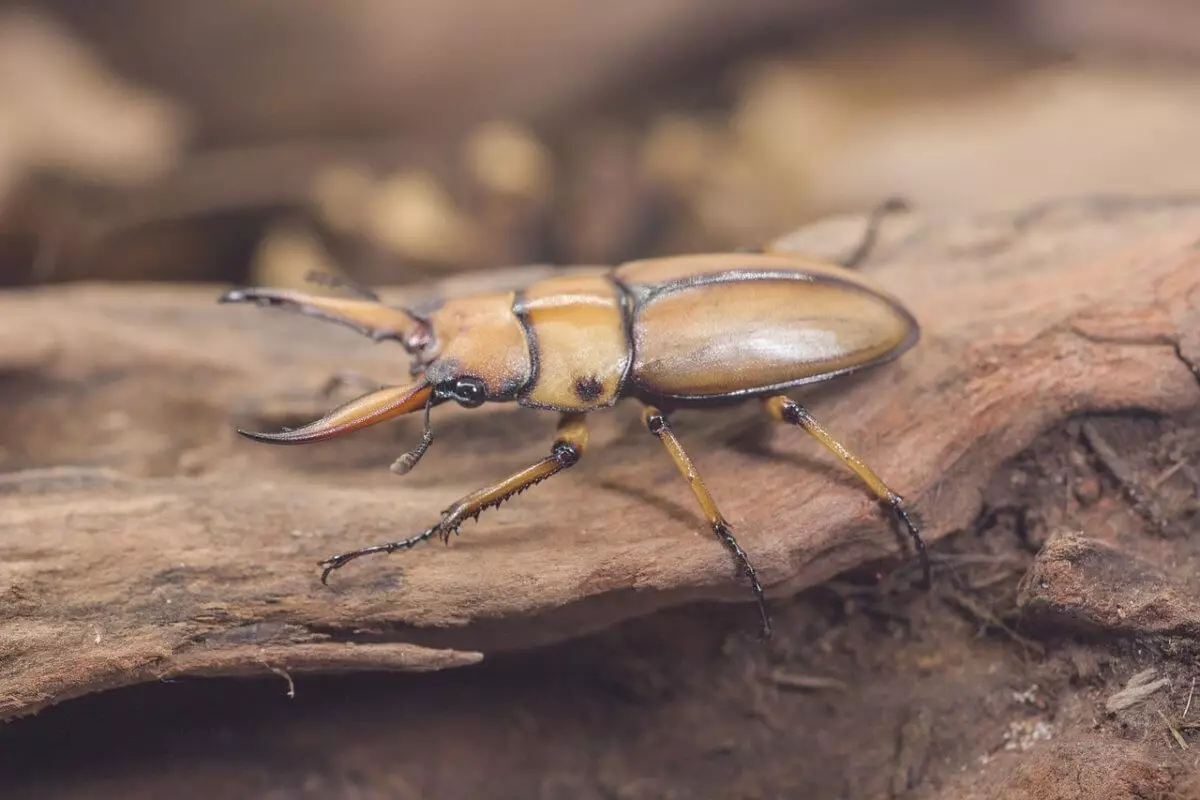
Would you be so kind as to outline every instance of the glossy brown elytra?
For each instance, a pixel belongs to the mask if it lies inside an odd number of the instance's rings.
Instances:
[[[252,439],[275,444],[303,444],[321,441],[423,409],[426,421],[421,444],[392,465],[401,474],[414,466],[431,443],[430,408],[450,400],[471,408],[487,402],[515,402],[522,407],[555,411],[561,416],[550,454],[533,465],[457,500],[430,528],[408,538],[346,552],[322,561],[322,579],[357,557],[409,548],[438,534],[446,541],[466,520],[577,463],[587,447],[586,416],[628,398],[642,403],[645,426],[663,445],[691,487],[717,537],[736,559],[754,593],[768,637],[770,621],[758,575],[668,422],[669,412],[682,407],[716,407],[743,400],[758,400],[772,419],[803,428],[856,473],[905,526],[921,559],[925,585],[929,584],[929,564],[922,540],[900,497],[784,391],[891,362],[918,342],[920,328],[911,314],[895,299],[871,285],[851,269],[792,254],[752,252],[679,256],[628,262],[610,270],[546,278],[516,291],[473,294],[414,311],[391,307],[360,286],[352,299],[260,288],[233,289],[219,300],[277,306],[346,325],[373,339],[398,341],[411,358],[412,383],[373,391],[300,428],[277,433],[239,432]],[[854,259],[862,257],[881,215],[877,212]]]

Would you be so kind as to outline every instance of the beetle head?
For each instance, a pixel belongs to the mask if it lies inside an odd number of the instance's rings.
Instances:
[[[489,401],[513,400],[532,376],[532,361],[524,327],[512,311],[513,299],[510,293],[472,295],[446,301],[429,314],[430,333],[425,347],[414,355],[414,375],[420,375],[432,385],[439,400],[453,400],[466,407],[474,407]]]
[[[522,326],[512,313],[512,295],[480,295],[444,302],[426,314],[389,306],[372,296],[353,298],[318,296],[280,289],[251,288],[228,291],[218,302],[252,302],[265,307],[277,307],[345,325],[376,341],[395,340],[412,356],[411,372],[416,381],[408,385],[385,387],[340,406],[314,422],[295,429],[275,433],[239,432],[251,439],[278,444],[301,444],[322,441],[450,400],[472,409],[490,400],[512,399],[531,375],[531,359]]]

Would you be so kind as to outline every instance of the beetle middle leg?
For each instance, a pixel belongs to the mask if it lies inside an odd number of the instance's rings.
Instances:
[[[493,484],[466,495],[444,511],[440,520],[422,532],[402,540],[362,548],[333,556],[318,563],[324,568],[321,579],[324,584],[331,572],[362,556],[411,548],[420,543],[435,536],[441,536],[445,542],[469,518],[477,518],[486,509],[498,506],[506,500],[574,465],[582,456],[588,443],[588,432],[584,414],[564,413],[560,418],[554,443],[550,454],[529,467]]]
[[[659,409],[652,406],[644,406],[643,419],[649,431],[663,443],[680,472],[685,477],[702,508],[714,533],[734,557],[745,574],[756,599],[762,617],[764,637],[769,638],[773,632],[763,590],[756,571],[749,558],[732,533],[730,526],[721,513],[714,499],[697,472],[691,460],[676,437],[664,413]]]
[[[776,395],[763,400],[768,414],[777,421],[801,427],[835,455],[861,479],[876,495],[880,501],[886,505],[895,513],[910,535],[922,566],[924,587],[928,588],[931,584],[931,571],[929,559],[922,537],[909,515],[903,498],[886,485],[875,472],[837,440],[816,421],[805,407],[785,395]]]
[[[852,252],[840,261],[840,265],[848,269],[854,269],[862,264],[875,246],[879,230],[885,218],[890,214],[909,210],[911,206],[907,200],[898,196],[893,196],[884,199],[875,206],[869,214],[862,238]]]

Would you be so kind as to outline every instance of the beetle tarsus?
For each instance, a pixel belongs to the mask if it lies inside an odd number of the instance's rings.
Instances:
[[[912,540],[915,551],[921,563],[922,577],[920,587],[925,590],[932,589],[932,572],[930,559],[923,539],[917,527],[911,518],[900,496],[896,495],[894,499],[890,499],[887,504],[898,517]]]
[[[331,572],[360,557],[380,553],[389,554],[398,550],[411,548],[431,537],[437,532],[440,526],[436,525],[419,534],[396,542],[367,547],[335,555],[317,563],[324,568],[321,577],[322,584],[327,584],[327,578]]]
[[[762,621],[762,632],[764,640],[771,638],[773,631],[771,620],[766,603],[764,591],[755,569],[747,554],[739,544],[724,520],[720,520],[712,524],[713,531],[723,544],[733,555],[748,580],[758,606]]]
[[[448,546],[451,536],[459,533],[462,524],[466,518],[459,519],[455,524],[448,524],[449,520],[445,517],[434,529],[441,538],[444,544]],[[472,516],[476,521],[478,520],[479,512],[475,512]]]

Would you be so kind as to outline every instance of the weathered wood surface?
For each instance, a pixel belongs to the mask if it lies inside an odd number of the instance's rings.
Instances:
[[[420,530],[455,497],[547,453],[554,416],[509,408],[449,409],[435,416],[435,446],[414,473],[397,479],[386,466],[419,438],[419,419],[408,420],[309,448],[272,448],[233,435],[234,425],[269,428],[318,414],[313,392],[331,373],[351,368],[387,380],[405,377],[407,362],[399,350],[305,318],[214,303],[220,287],[73,287],[10,293],[0,298],[0,643],[0,718],[23,714],[82,693],[180,674],[260,674],[269,670],[438,669],[475,662],[491,651],[538,646],[692,599],[750,600],[746,590],[660,446],[642,430],[632,405],[595,417],[592,446],[581,464],[466,527],[450,544],[356,562],[320,585],[316,561],[332,553]],[[894,365],[804,395],[816,415],[910,499],[931,541],[972,521],[991,472],[1045,429],[1072,413],[1129,408],[1176,414],[1200,404],[1200,202],[1114,203],[1081,200],[1007,217],[954,220],[895,217],[867,269],[908,304],[924,326],[923,343]],[[770,424],[753,404],[727,413],[680,413],[675,426],[775,597],[790,594],[863,562],[896,554],[903,545],[889,519],[856,482],[801,432]],[[834,254],[852,243],[859,221],[842,219],[783,239],[780,246]],[[746,605],[747,632],[755,632],[755,611]]]

